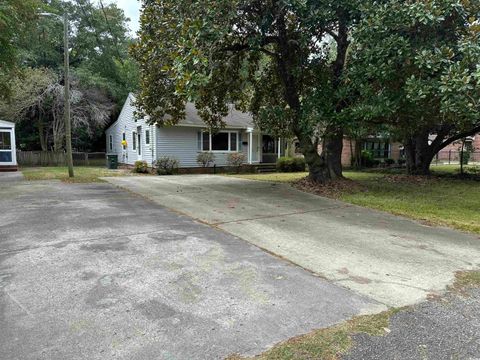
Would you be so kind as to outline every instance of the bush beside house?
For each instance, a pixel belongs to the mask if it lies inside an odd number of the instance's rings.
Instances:
[[[133,172],[136,173],[147,173],[149,172],[148,165],[146,161],[137,161],[134,163],[134,167]]]
[[[165,156],[166,157],[161,157],[157,160],[156,160],[154,165],[156,169],[157,174],[160,175],[171,175],[176,174],[178,173],[179,165],[179,161],[176,159],[171,157]]]
[[[215,162],[215,154],[214,154],[211,152],[202,152],[200,153],[199,153],[196,160],[199,165],[205,168],[205,167],[209,167],[209,166],[214,164]]]
[[[230,154],[229,154],[227,158],[227,162],[229,166],[237,168],[236,169],[237,173],[241,172],[240,171],[241,166],[244,164],[245,160],[245,156],[243,153],[235,152]]]
[[[277,171],[282,172],[302,172],[306,171],[306,166],[305,159],[302,157],[280,157],[277,161],[276,165],[277,169]]]

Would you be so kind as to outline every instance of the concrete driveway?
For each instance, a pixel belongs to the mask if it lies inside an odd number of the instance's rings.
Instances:
[[[326,281],[300,268],[269,254],[246,242],[226,233],[171,212],[150,201],[107,184],[78,185],[55,182],[25,182],[0,183],[0,359],[129,359],[220,359],[234,353],[250,355],[259,353],[278,342],[313,329],[329,326],[361,313],[378,311],[384,307],[374,301]],[[142,184],[156,188],[160,197],[168,190],[168,198],[182,188],[166,180],[151,178],[146,181],[136,178]],[[216,204],[214,194],[205,193],[202,187],[194,188],[193,193]],[[196,208],[214,216],[207,202],[203,207],[197,198]],[[229,181],[223,178],[200,178],[204,181]],[[179,194],[178,200],[187,201],[189,194]],[[233,200],[225,209],[230,209],[241,200]],[[178,178],[178,181],[197,181],[193,178]]]
[[[426,298],[428,294],[441,291],[454,280],[454,273],[458,270],[468,270],[480,267],[480,237],[444,228],[426,226],[407,219],[300,192],[285,184],[275,184],[221,176],[201,175],[188,176],[109,178],[109,182],[144,196],[160,204],[228,232],[305,268],[357,293],[389,306],[402,306],[416,303]]]

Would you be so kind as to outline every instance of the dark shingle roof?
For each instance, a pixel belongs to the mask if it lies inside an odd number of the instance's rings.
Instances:
[[[227,116],[223,118],[226,125],[226,127],[235,128],[240,128],[245,129],[254,127],[252,115],[250,114],[239,111],[235,109],[234,105],[229,105],[229,112]],[[186,111],[186,116],[184,120],[180,121],[178,125],[183,126],[206,126],[205,122],[201,118],[194,104],[192,103],[187,103],[185,111]],[[135,98],[134,94],[130,94],[130,95],[134,101]]]

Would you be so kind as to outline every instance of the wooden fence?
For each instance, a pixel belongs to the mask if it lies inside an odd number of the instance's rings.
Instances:
[[[27,151],[17,151],[17,161],[20,166],[66,166],[66,154],[62,152]],[[75,152],[73,155],[74,166],[106,166],[106,153],[91,153]]]

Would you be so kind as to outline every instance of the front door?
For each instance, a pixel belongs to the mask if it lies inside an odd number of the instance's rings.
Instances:
[[[278,140],[269,135],[263,135],[262,138],[262,162],[265,163],[274,163],[277,161],[278,155]]]
[[[0,130],[0,165],[14,165],[14,153],[13,155],[14,148],[12,142],[12,130]]]
[[[137,127],[137,147],[138,159],[141,160],[142,160],[142,141],[141,143],[142,137],[141,138],[142,131],[142,127]]]

